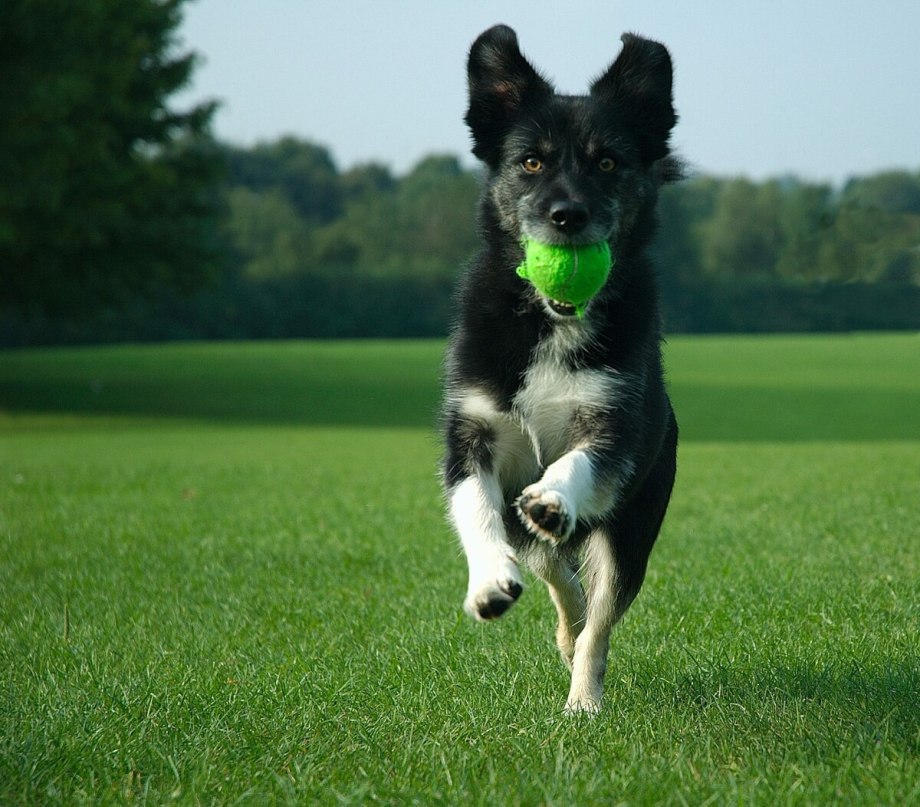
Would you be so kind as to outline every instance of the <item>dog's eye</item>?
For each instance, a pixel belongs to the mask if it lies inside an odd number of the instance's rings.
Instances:
[[[616,162],[613,158],[609,157],[604,157],[599,160],[598,164],[598,168],[603,172],[608,173],[613,171],[616,167]]]
[[[522,162],[522,166],[525,171],[532,174],[539,173],[543,168],[543,162],[534,156],[527,156]]]

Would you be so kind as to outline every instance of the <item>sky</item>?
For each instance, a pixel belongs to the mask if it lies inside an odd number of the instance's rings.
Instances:
[[[218,139],[245,147],[291,135],[327,146],[340,169],[377,161],[401,175],[428,154],[455,154],[474,166],[463,118],[466,105],[465,61],[470,44],[480,32],[500,21],[516,29],[522,51],[562,92],[579,93],[617,57],[622,31],[635,32],[667,44],[675,66],[674,98],[680,119],[672,135],[672,145],[697,172],[722,176],[746,176],[756,180],[792,175],[840,185],[850,177],[896,168],[920,171],[920,1],[902,0],[572,0],[193,0],[185,6],[179,44],[202,57],[190,86],[172,99],[176,109],[209,98],[222,102],[213,127]]]

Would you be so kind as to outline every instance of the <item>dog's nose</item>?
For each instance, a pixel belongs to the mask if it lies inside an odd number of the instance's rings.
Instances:
[[[587,206],[583,203],[571,200],[563,200],[552,203],[549,212],[549,219],[556,228],[568,233],[575,233],[584,228],[588,222],[589,214]]]

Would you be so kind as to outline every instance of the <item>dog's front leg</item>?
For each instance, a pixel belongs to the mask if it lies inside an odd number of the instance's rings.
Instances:
[[[502,518],[503,498],[500,486],[494,474],[482,471],[469,475],[452,485],[448,491],[451,516],[468,561],[469,581],[464,607],[468,613],[481,621],[500,617],[520,595],[523,589],[523,582],[515,553],[508,543]]]
[[[590,450],[583,448],[575,448],[547,467],[541,479],[524,489],[516,504],[519,516],[524,526],[539,538],[555,545],[563,543],[571,536],[578,518],[587,518],[603,514],[612,508],[614,502],[615,486],[598,475]]]

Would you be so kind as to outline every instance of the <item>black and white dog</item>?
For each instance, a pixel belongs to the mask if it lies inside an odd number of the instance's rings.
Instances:
[[[500,617],[522,594],[522,563],[546,583],[558,613],[557,645],[573,676],[565,710],[591,713],[600,709],[611,629],[636,597],[670,497],[676,466],[677,426],[663,382],[657,285],[646,252],[655,227],[655,208],[659,185],[680,173],[667,145],[676,118],[672,104],[672,66],[665,46],[633,35],[624,35],[621,54],[584,96],[560,96],[521,54],[514,31],[496,25],[473,43],[468,62],[469,108],[465,119],[471,129],[475,153],[488,170],[479,210],[483,248],[462,278],[458,291],[458,319],[449,341],[442,417],[446,447],[443,475],[450,515],[468,559],[469,583],[464,608],[480,621]],[[609,242],[616,262],[608,280],[580,318],[572,307],[546,298],[517,274],[524,237],[553,244]]]

